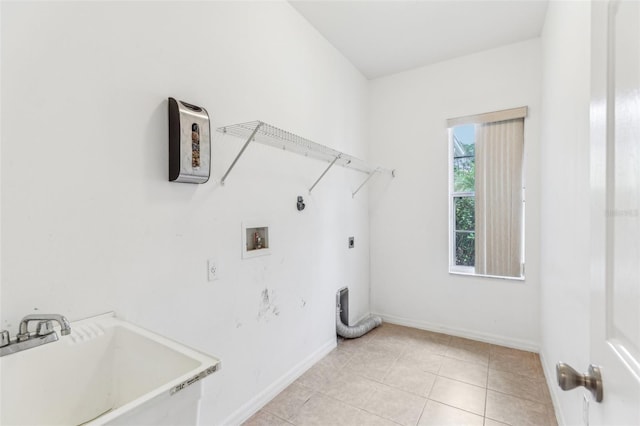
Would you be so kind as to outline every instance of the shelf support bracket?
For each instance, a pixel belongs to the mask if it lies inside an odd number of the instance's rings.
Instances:
[[[379,172],[379,170],[377,169],[372,171],[371,171],[368,176],[356,190],[352,194],[352,198],[356,197],[355,196],[360,190],[374,175],[375,174]]]
[[[335,157],[333,161],[330,164],[324,171],[311,187],[309,190],[309,193],[312,193],[311,192],[319,182],[325,175],[334,165],[337,161],[337,160],[341,158],[340,154],[339,156]]]
[[[236,164],[239,159],[242,155],[249,144],[253,139],[260,127],[265,123],[259,122],[239,152],[232,163],[229,167],[224,175],[221,180],[221,185],[224,185],[226,179],[229,174]]]

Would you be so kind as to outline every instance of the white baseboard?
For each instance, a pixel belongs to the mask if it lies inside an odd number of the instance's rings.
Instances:
[[[373,315],[369,313],[363,315],[350,325],[353,325],[358,324],[363,321],[371,317]]]
[[[540,351],[539,355],[543,369],[546,380],[549,387],[549,391],[553,405],[554,409],[554,413],[559,426],[563,426],[567,424],[566,423],[560,407],[558,396],[558,387],[551,385],[556,383],[557,381],[555,370],[550,372],[547,368],[547,364],[545,360],[546,357],[544,351]]]
[[[484,342],[512,348],[534,352],[538,353],[540,348],[538,343],[525,340],[511,338],[503,336],[480,332],[464,329],[451,327],[419,320],[415,320],[379,313],[375,313],[371,314],[382,317],[383,321],[394,324],[436,332],[442,333]]]
[[[272,399],[286,388],[311,367],[336,347],[337,343],[336,339],[331,339],[324,344],[312,354],[295,366],[250,400],[226,418],[221,424],[226,425],[240,425],[258,411]]]

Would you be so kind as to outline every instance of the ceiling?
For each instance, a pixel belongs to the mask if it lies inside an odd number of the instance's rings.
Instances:
[[[293,7],[369,79],[375,78],[468,54],[537,37],[541,34],[547,7],[547,0],[358,0],[331,1],[327,0],[289,0]]]

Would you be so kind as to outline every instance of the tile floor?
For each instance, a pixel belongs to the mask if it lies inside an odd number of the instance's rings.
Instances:
[[[533,353],[386,323],[359,339],[347,340],[340,339],[336,348],[277,396],[246,422],[246,426],[287,425],[372,425],[406,426],[465,425],[491,426],[512,425],[558,426],[538,355]]]

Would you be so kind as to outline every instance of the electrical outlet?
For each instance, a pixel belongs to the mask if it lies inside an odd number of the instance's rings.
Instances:
[[[208,269],[208,281],[212,281],[220,279],[219,278],[220,271],[218,261],[215,259],[208,259],[207,263]]]

